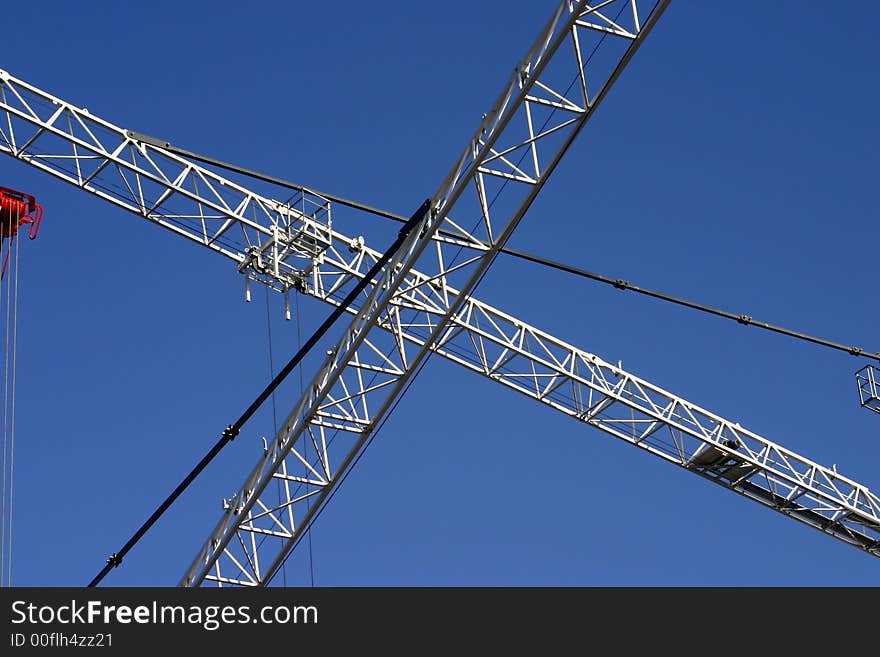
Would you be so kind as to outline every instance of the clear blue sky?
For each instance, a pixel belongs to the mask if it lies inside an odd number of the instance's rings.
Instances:
[[[522,222],[510,246],[779,324],[880,351],[877,291],[878,47],[875,33],[880,7],[863,1],[835,17],[797,2],[677,3],[673,3]],[[451,0],[441,5],[409,2],[125,3],[18,3],[7,9],[1,68],[123,127],[165,138],[185,147],[408,215],[435,188],[553,8],[555,2],[480,3]],[[314,566],[318,585],[879,585],[880,561],[454,366],[434,358],[313,530]],[[0,184],[34,193],[46,208],[42,234],[24,247],[16,441],[14,584],[83,586],[268,382],[266,318],[262,291],[246,306],[234,267],[215,255],[9,158],[0,160]],[[862,361],[514,261],[499,260],[479,290],[478,297],[827,466],[880,490],[880,417],[859,408],[853,374]],[[109,578],[107,585],[174,585],[259,454],[260,436],[273,433],[265,415],[236,441]],[[382,250],[392,234],[382,220],[338,210],[337,226]],[[282,321],[280,299],[271,299],[276,364],[296,350],[295,324]],[[302,331],[316,327],[329,310],[303,299]],[[308,583],[303,549],[286,568],[288,584]],[[278,398],[278,414],[286,414],[292,395]]]

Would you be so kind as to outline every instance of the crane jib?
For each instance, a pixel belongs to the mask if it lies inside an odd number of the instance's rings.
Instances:
[[[499,251],[559,159],[668,3],[619,2],[618,6],[652,7],[611,25],[583,2],[564,2],[500,96],[496,114],[487,115],[435,198],[430,251],[421,243],[408,245],[412,260],[398,260],[400,279],[387,297],[377,294],[349,312],[355,319],[330,358],[336,367],[320,371],[262,454],[181,579],[181,584],[265,585],[336,485],[427,350],[445,359],[666,461],[874,556],[880,556],[880,500],[867,486],[797,453],[469,295],[491,257]],[[127,132],[2,71],[0,86],[9,91],[0,101],[0,117],[15,126],[0,149],[12,157],[230,259],[238,266],[247,259],[249,245],[280,254],[260,275],[263,283],[285,291],[305,270],[303,293],[335,306],[346,288],[363,277],[382,254],[359,239],[322,224],[329,246],[305,268],[284,253],[283,238],[301,228],[319,230],[314,215],[328,200],[303,190],[304,209],[261,196],[178,153]],[[578,76],[593,44],[585,37],[612,33],[617,43],[629,43],[613,68],[600,75]],[[575,81],[570,93],[544,77],[548,61],[568,57],[574,62]],[[504,193],[523,193],[507,205],[510,216],[497,216],[486,200],[508,180]],[[461,203],[472,202],[482,223],[472,231],[455,221]],[[31,148],[50,136],[63,146],[39,158]],[[557,112],[545,130],[534,116],[543,108]],[[506,128],[522,119],[516,139],[510,142]],[[464,265],[449,255],[452,249],[466,254]]]

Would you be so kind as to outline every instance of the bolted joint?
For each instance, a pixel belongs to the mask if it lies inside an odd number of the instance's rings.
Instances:
[[[752,321],[752,317],[744,314],[745,315],[740,315],[737,319],[738,322],[742,324],[747,325],[751,323]]]
[[[628,289],[629,285],[628,281],[627,281],[623,279],[618,279],[614,281],[614,287],[618,289],[624,290]]]
[[[245,249],[245,258],[238,266],[238,271],[243,274],[250,268],[261,274],[268,274],[268,268],[262,258],[262,253],[259,247],[255,246],[250,246]]]
[[[122,562],[122,558],[115,553],[113,553],[107,558],[106,563],[114,568],[119,567]]]
[[[233,426],[234,425],[229,425],[223,432],[222,436],[229,442],[233,441],[239,433],[239,429]]]

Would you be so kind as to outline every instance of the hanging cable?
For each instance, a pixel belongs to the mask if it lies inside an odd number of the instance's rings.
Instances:
[[[274,379],[275,375],[274,371],[273,342],[271,321],[269,288],[264,285],[267,334],[269,375],[270,381]],[[273,434],[277,436],[278,428],[277,417],[276,396],[273,390],[271,397],[271,404],[273,424]],[[276,483],[276,491],[280,501],[281,495],[282,483],[280,479]],[[283,586],[287,587],[286,569],[282,569]]]
[[[14,498],[15,423],[17,378],[17,352],[18,298],[20,262],[20,240],[15,240],[13,291],[13,322],[11,388],[10,416],[9,463],[7,539],[7,566],[6,585],[12,587],[13,522]]]
[[[0,186],[0,312],[3,316],[4,343],[2,441],[2,468],[0,502],[0,586],[11,586],[12,578],[14,490],[16,394],[17,390],[17,337],[21,264],[20,233],[24,227],[29,240],[35,240],[39,232],[44,209],[32,195]]]
[[[393,244],[387,249],[363,278],[358,280],[342,302],[338,305],[278,374],[236,421],[224,430],[219,440],[123,546],[119,551],[110,555],[102,569],[87,586],[94,587],[114,568],[120,566],[124,557],[228,443],[235,439],[244,425],[326,333],[338,319],[378,275],[401,247],[410,233],[424,219],[430,208],[431,202],[428,198],[400,230]]]
[[[12,539],[14,469],[17,350],[18,296],[20,269],[20,256],[19,241],[15,239],[22,216],[20,204],[4,195],[0,217],[0,242],[0,257],[2,264],[2,302],[5,307],[4,320],[4,360],[2,438],[2,490],[0,506],[0,586],[12,586]]]
[[[4,307],[4,351],[3,404],[2,431],[2,498],[0,514],[0,586],[6,586],[5,577],[8,545],[7,532],[8,498],[8,447],[9,387],[9,344],[11,313],[11,275],[6,277],[5,272],[12,244],[11,229],[11,217],[7,226],[0,226],[0,232],[11,235],[9,240],[2,240],[5,247],[5,254],[3,258],[3,273],[2,300]]]
[[[274,378],[273,338],[271,321],[269,288],[264,286],[267,328],[268,350],[268,359],[270,379]],[[294,295],[297,350],[302,349],[299,295]],[[309,535],[308,555],[311,586],[314,587],[314,570],[311,537]],[[275,392],[271,396],[272,406],[273,428],[277,436],[278,429]],[[299,391],[301,396],[304,389],[302,367],[297,367],[299,378]],[[286,481],[283,485],[280,479],[276,482],[277,494],[280,502],[282,498],[282,486],[288,486]],[[283,587],[287,587],[287,573],[286,564],[283,564],[281,570]],[[308,460],[308,444],[306,443],[303,450],[303,458]],[[310,498],[306,496],[307,516],[310,509]],[[307,471],[305,479],[309,476]]]
[[[308,545],[308,556],[310,580],[310,587],[315,588],[315,576],[313,552],[313,547],[310,522],[309,526],[306,530]],[[301,329],[300,316],[299,295],[295,295],[295,302],[296,324],[297,342],[301,346]],[[301,398],[304,392],[304,384],[302,368],[299,368],[299,392]],[[311,511],[311,497],[306,497],[307,517]],[[307,460],[308,445],[305,442],[304,451],[307,455],[303,458]],[[308,480],[309,475],[307,471],[304,478]]]
[[[880,352],[876,353],[869,352],[859,347],[842,344],[757,320],[746,314],[737,314],[634,285],[625,280],[612,278],[512,249],[504,249],[502,252],[520,259],[549,267],[612,286],[622,291],[626,290],[699,311],[735,321],[744,326],[752,326],[825,347],[845,352],[853,355],[880,361]]]

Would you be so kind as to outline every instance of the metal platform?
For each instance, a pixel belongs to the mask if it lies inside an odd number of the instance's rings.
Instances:
[[[880,381],[880,369],[872,365],[869,365],[856,372],[856,376],[858,385],[861,406],[870,410],[880,413],[880,394],[878,394],[878,381]]]

